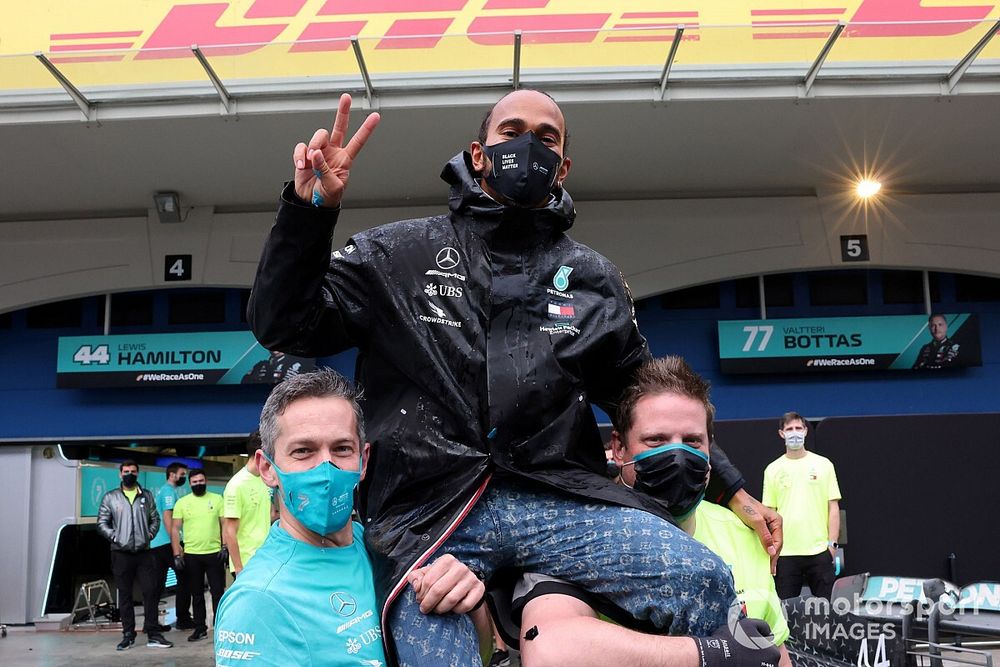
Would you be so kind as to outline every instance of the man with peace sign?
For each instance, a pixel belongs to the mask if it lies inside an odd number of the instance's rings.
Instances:
[[[609,260],[565,235],[576,215],[571,197],[562,187],[571,167],[565,118],[552,97],[537,91],[519,90],[505,96],[488,112],[470,149],[449,160],[441,176],[450,186],[448,214],[388,224],[362,232],[331,254],[331,240],[353,164],[379,122],[378,114],[369,115],[346,145],[350,97],[342,96],[332,132],[321,130],[293,150],[295,180],[286,187],[258,269],[247,314],[254,332],[264,346],[303,356],[325,356],[356,346],[360,350],[358,378],[365,389],[372,448],[360,501],[382,619],[391,634],[386,653],[403,665],[479,665],[473,622],[465,617],[420,615],[413,588],[405,586],[408,574],[439,555],[451,554],[487,579],[510,567],[568,580],[609,600],[634,618],[636,627],[663,634],[709,634],[724,622],[734,594],[727,569],[717,557],[676,527],[664,503],[615,484],[604,475],[607,463],[591,403],[613,414],[615,401],[650,352],[635,323],[631,296],[620,272]],[[721,452],[713,451],[712,500],[740,507],[742,518],[770,536],[761,506],[742,491],[743,479]],[[780,523],[770,516],[775,542],[780,547]]]

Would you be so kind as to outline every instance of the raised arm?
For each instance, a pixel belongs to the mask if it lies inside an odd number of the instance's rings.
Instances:
[[[344,145],[351,104],[350,96],[343,95],[331,131],[317,130],[308,144],[300,143],[293,149],[294,178],[283,191],[276,220],[263,251],[251,294],[247,315],[253,332],[263,346],[301,356],[323,356],[348,348],[362,335],[367,290],[361,253],[350,254],[335,263],[331,261],[331,239],[353,162],[379,122],[378,114],[370,114],[349,142]]]

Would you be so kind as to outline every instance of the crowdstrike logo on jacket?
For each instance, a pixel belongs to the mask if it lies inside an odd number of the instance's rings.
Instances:
[[[454,320],[448,319],[447,313],[441,308],[432,302],[428,301],[427,305],[431,310],[435,316],[431,317],[424,315],[418,315],[419,320],[427,323],[440,324],[457,328],[462,328],[462,323]]]

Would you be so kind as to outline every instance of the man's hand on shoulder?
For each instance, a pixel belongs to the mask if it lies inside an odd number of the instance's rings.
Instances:
[[[318,207],[335,208],[340,205],[349,178],[351,165],[380,121],[380,116],[377,112],[369,115],[345,147],[344,142],[348,127],[352,99],[349,94],[342,94],[332,131],[321,129],[316,131],[308,144],[298,143],[293,152],[295,193],[301,199]]]
[[[421,613],[468,613],[479,605],[485,594],[485,586],[473,571],[450,554],[445,554],[429,565],[411,572],[407,578],[408,583],[413,586]]]

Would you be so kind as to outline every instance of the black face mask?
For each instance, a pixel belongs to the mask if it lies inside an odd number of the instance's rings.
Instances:
[[[122,482],[125,487],[130,488],[135,487],[137,483],[137,474],[133,473],[127,473],[122,476]]]
[[[634,488],[667,503],[670,513],[680,519],[685,519],[694,510],[704,497],[710,467],[708,458],[703,452],[685,445],[677,444],[667,444],[642,452],[631,462],[635,467],[635,481]]]
[[[178,477],[175,483],[176,488],[177,487],[181,487],[186,483],[187,477],[185,476],[180,476],[182,477]]]
[[[192,493],[196,496],[203,496],[206,492],[206,488],[207,488],[206,484],[202,483],[202,484],[191,484]]]
[[[492,164],[492,169],[484,174],[484,179],[489,186],[511,204],[521,207],[531,207],[545,202],[546,197],[551,193],[562,159],[559,155],[545,145],[533,132],[529,131],[511,140],[483,147]]]

